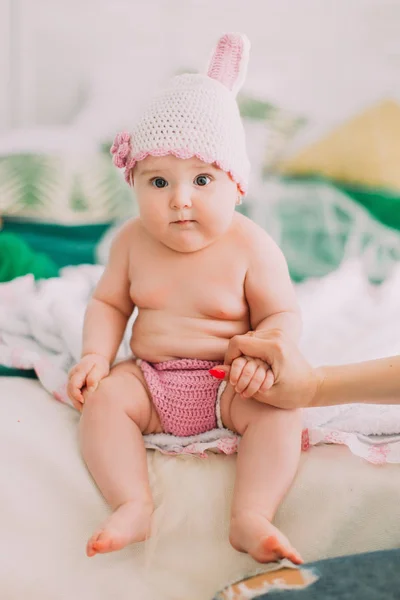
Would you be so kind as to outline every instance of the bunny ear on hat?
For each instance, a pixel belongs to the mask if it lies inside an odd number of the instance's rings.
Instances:
[[[217,165],[221,170],[226,172],[237,185],[241,194],[245,194],[247,190],[250,166],[247,154],[245,135],[238,105],[235,97],[245,79],[250,45],[246,37],[239,33],[229,33],[222,36],[214,49],[207,72],[202,74],[187,73],[175,76],[164,89],[152,99],[129,133],[123,132],[117,136],[111,149],[116,167],[125,168],[125,176],[128,183],[133,185],[133,171],[135,164],[149,156],[157,157],[172,155],[184,160],[195,156],[205,163]]]
[[[242,85],[246,76],[250,46],[250,42],[244,34],[238,33],[229,33],[222,36],[219,40],[213,52],[207,72],[209,77],[218,81],[224,85],[236,96]]]

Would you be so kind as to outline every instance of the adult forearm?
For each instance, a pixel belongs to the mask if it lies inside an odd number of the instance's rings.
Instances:
[[[83,332],[83,337],[82,356],[94,353],[104,356],[112,364],[115,358],[125,330],[128,319],[128,317],[116,308],[98,299],[92,298],[88,305],[85,317]]]
[[[320,367],[317,371],[321,383],[314,398],[313,406],[328,406],[337,404],[360,403],[393,404],[400,404],[400,356],[393,357],[340,366],[330,366]]]

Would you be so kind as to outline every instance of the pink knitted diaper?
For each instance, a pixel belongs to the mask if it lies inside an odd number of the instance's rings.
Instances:
[[[154,364],[143,361],[139,363],[143,373],[157,411],[159,415],[164,432],[179,436],[187,436],[196,435],[218,427],[216,411],[218,392],[221,382],[210,375],[208,371],[220,363],[195,359],[179,359]]]

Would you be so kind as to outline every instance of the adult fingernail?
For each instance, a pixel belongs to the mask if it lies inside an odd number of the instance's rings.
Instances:
[[[223,370],[215,368],[213,368],[209,370],[209,373],[214,377],[218,379],[224,379],[225,377],[225,373]]]

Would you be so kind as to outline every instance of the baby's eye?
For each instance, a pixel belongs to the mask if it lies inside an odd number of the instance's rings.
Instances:
[[[211,178],[207,175],[198,175],[195,179],[194,181],[196,185],[201,186],[205,186],[209,183],[211,182]]]
[[[168,183],[165,179],[161,177],[154,178],[151,182],[152,185],[160,189],[165,188],[168,184]]]

